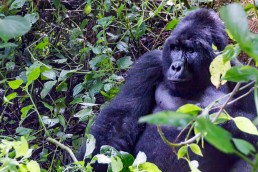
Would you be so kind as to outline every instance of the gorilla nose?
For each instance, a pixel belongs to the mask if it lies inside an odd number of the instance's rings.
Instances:
[[[172,71],[175,72],[179,72],[183,69],[184,63],[181,61],[175,61],[177,62],[173,62],[171,66]]]

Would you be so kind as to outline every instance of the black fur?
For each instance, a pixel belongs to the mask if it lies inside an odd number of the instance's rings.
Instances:
[[[95,154],[97,153],[102,145],[109,145],[114,147],[118,150],[122,150],[136,155],[140,150],[146,153],[148,161],[153,162],[164,172],[176,171],[179,172],[186,172],[190,170],[185,160],[177,160],[177,156],[173,153],[171,148],[164,144],[159,135],[156,126],[147,124],[138,124],[138,119],[142,116],[155,112],[166,110],[174,110],[186,103],[196,104],[202,107],[206,106],[215,99],[230,92],[235,84],[229,83],[216,90],[210,81],[209,66],[215,55],[212,49],[212,43],[220,50],[223,50],[227,44],[227,38],[224,26],[222,22],[214,12],[206,9],[200,9],[189,13],[186,17],[182,19],[169,38],[165,42],[163,51],[154,51],[144,54],[134,65],[130,71],[125,84],[120,92],[108,106],[100,113],[91,129],[91,134],[93,134],[97,140]],[[247,167],[245,163],[239,163],[237,170],[234,165],[238,160],[235,156],[223,154],[210,145],[206,143],[203,151],[204,157],[202,157],[192,154],[190,156],[192,160],[199,160],[200,168],[203,172],[215,172],[235,170],[234,172],[247,172]],[[253,120],[255,114],[255,107],[251,95],[234,104],[226,108],[230,115],[235,116],[245,116]],[[228,122],[222,126],[233,133],[234,137],[247,139],[256,145],[257,138],[239,131],[232,122]],[[161,127],[165,135],[171,142],[175,140],[180,130],[174,127]],[[85,151],[84,146],[79,153],[79,159],[82,159]],[[104,166],[96,166],[96,171],[103,171]],[[183,141],[185,134],[177,141]]]

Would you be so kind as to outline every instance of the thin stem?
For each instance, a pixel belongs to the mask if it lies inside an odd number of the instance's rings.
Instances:
[[[227,105],[227,104],[233,97],[237,91],[238,91],[241,84],[242,83],[237,83],[235,87],[228,98],[224,103],[217,114],[216,115],[212,120],[213,123],[216,122],[216,121],[219,117],[222,112]]]
[[[45,132],[47,136],[51,136],[50,135],[44,124],[40,114],[34,101],[31,95],[28,91],[27,88],[25,90],[31,101],[37,114],[41,125],[42,125]]]
[[[241,153],[237,151],[234,151],[235,154],[244,160],[249,164],[252,166],[254,166],[254,163],[249,159],[247,158],[249,157],[247,157]]]
[[[71,157],[73,161],[74,162],[78,162],[78,161],[71,149],[63,144],[52,138],[47,138],[47,142],[48,141],[56,145],[57,146],[58,146],[62,149],[68,152]]]
[[[167,138],[163,135],[165,134],[163,133],[161,128],[159,124],[157,127],[157,130],[162,139],[164,143],[173,148],[174,147],[178,147],[182,145],[180,144],[172,143],[166,139]]]

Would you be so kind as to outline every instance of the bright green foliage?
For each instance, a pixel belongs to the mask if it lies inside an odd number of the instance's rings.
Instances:
[[[18,172],[23,171],[36,172],[40,172],[40,168],[38,163],[37,162],[32,160],[30,162],[29,158],[30,158],[32,153],[32,149],[29,149],[29,146],[27,140],[22,136],[20,141],[12,141],[2,140],[0,143],[0,171],[9,171]],[[14,151],[15,155],[12,153],[12,149]]]
[[[182,113],[189,114],[195,116],[202,110],[200,107],[192,104],[186,104],[182,106],[177,109],[177,112]]]
[[[193,117],[191,117],[193,116],[188,114],[177,112],[167,111],[163,111],[155,114],[145,116],[140,118],[139,121],[140,122],[142,123],[145,122],[152,124],[161,125],[175,126],[179,126],[183,127],[187,125]]]
[[[251,57],[256,61],[258,61],[258,51],[257,47],[258,43],[258,36],[253,34],[249,31],[247,19],[246,15],[241,5],[240,4],[236,4],[234,3],[221,8],[220,12],[221,16],[230,32],[234,38],[238,43],[242,50],[244,51]]]
[[[30,22],[23,17],[19,16],[7,16],[3,18],[0,18],[0,38],[5,42],[7,42],[9,39],[18,37],[23,35],[29,31],[31,27],[31,26]]]
[[[197,120],[198,124],[197,127],[198,131],[200,131],[204,136],[205,140],[206,140],[212,145],[221,151],[225,153],[232,153],[234,152],[234,148],[231,142],[232,135],[229,132],[222,128],[213,124],[210,121],[200,118],[198,119]]]
[[[223,60],[223,55],[220,55],[218,56],[211,62],[209,70],[210,70],[211,77],[211,81],[213,85],[217,88],[221,87],[220,86],[225,84],[226,82],[227,81],[223,80],[222,79],[226,73],[231,67],[230,63],[229,61],[225,62]]]
[[[245,117],[234,117],[236,118],[232,118],[232,119],[235,123],[238,128],[239,129],[244,132],[255,135],[258,135],[258,131],[256,126],[250,121],[251,120]]]
[[[241,152],[246,155],[249,155],[251,152],[255,152],[255,147],[250,143],[244,140],[240,139],[234,139],[236,138],[232,139],[237,149]]]

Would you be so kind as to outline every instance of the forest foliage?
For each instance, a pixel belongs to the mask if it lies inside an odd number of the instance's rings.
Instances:
[[[160,171],[155,164],[149,163],[145,154],[140,151],[136,158],[125,152],[120,152],[109,146],[102,147],[101,154],[94,157],[90,156],[95,146],[95,139],[88,134],[95,117],[99,112],[119,91],[125,79],[127,71],[136,59],[145,52],[156,49],[161,49],[164,41],[183,16],[189,11],[201,7],[215,8],[214,1],[207,0],[186,2],[174,0],[150,1],[81,0],[77,1],[43,0],[5,0],[0,3],[0,147],[0,171],[34,172],[43,171],[92,171],[91,163],[97,162],[109,164],[109,171],[144,171],[156,172]],[[237,117],[233,118],[221,108],[221,112],[216,114],[206,114],[210,107],[203,109],[195,105],[188,104],[181,107],[175,112],[163,112],[153,115],[142,117],[139,122],[146,122],[158,125],[169,125],[183,127],[190,122],[196,138],[193,142],[187,142],[183,144],[175,144],[168,141],[159,129],[163,141],[172,147],[178,147],[177,156],[187,161],[193,172],[198,172],[198,162],[190,160],[188,152],[190,150],[196,154],[202,156],[201,148],[196,142],[205,140],[224,153],[236,154],[249,163],[255,172],[258,168],[258,154],[253,145],[244,140],[233,138],[231,134],[217,125],[231,119],[240,130],[254,135],[258,135],[257,127],[258,119],[251,121],[244,117]],[[212,62],[210,69],[212,83],[217,87],[228,81],[239,82],[249,82],[254,85],[251,90],[246,90],[247,94],[254,92],[256,104],[258,108],[258,99],[257,88],[258,70],[254,66],[258,64],[258,35],[249,31],[248,19],[258,17],[257,0],[252,3],[246,2],[224,6],[216,9],[225,23],[231,42]],[[83,138],[88,138],[85,157],[92,160],[88,163],[78,161],[74,155],[82,143]],[[250,59],[248,64],[231,67],[229,61],[236,58],[244,52]],[[236,92],[232,92],[228,97],[227,103],[234,100],[229,99]]]

